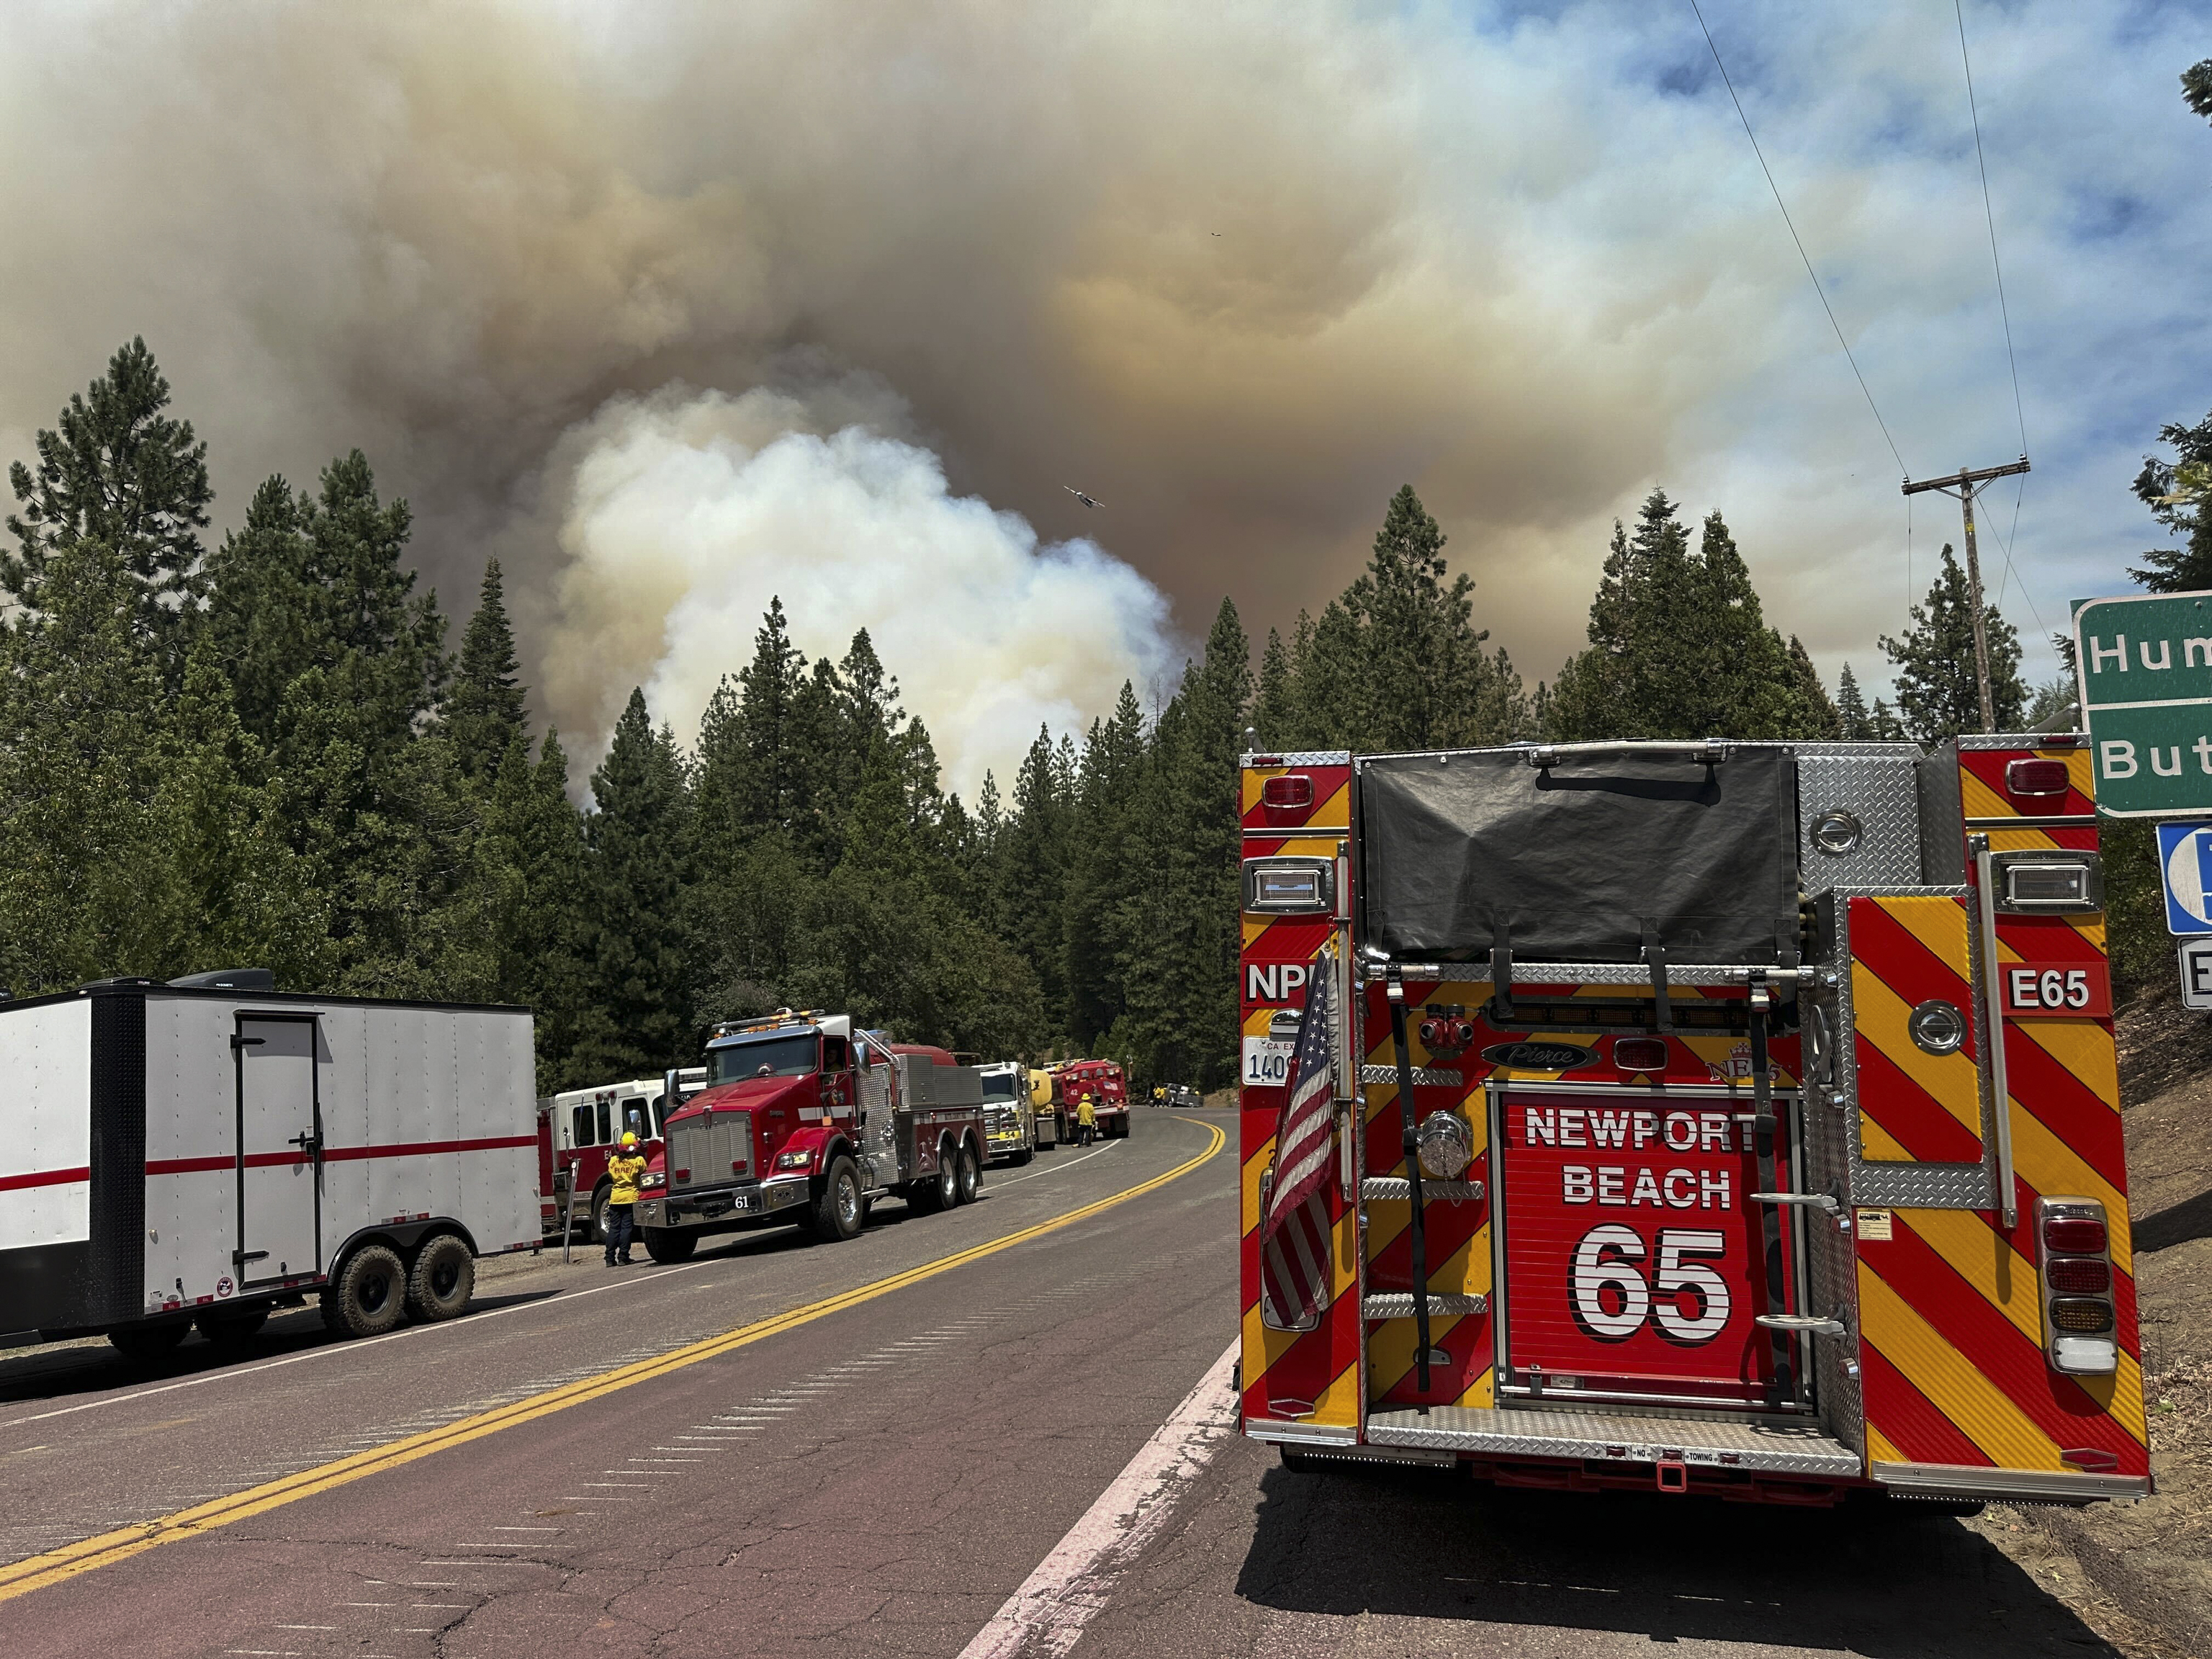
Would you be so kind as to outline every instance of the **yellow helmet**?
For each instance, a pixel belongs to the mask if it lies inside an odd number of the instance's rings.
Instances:
[[[638,1138],[635,1132],[626,1132],[621,1136],[620,1146],[625,1149],[633,1149],[638,1145]]]

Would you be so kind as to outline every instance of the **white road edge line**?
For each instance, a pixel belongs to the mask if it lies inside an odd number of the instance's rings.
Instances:
[[[582,1290],[556,1289],[545,1297],[430,1324],[409,1326],[380,1337],[330,1341],[298,1354],[258,1364],[211,1370],[195,1376],[0,1423],[2,1430],[213,1382],[228,1380],[331,1356],[356,1352],[368,1346],[466,1328],[506,1315],[541,1310],[613,1289],[632,1287],[647,1280],[710,1266],[729,1258],[716,1259],[662,1268]],[[369,1443],[369,1449],[390,1443],[380,1439]]]
[[[987,1181],[985,1191],[992,1191],[1060,1172],[1090,1158],[1100,1156],[1126,1143],[1118,1139],[1110,1141],[1094,1151],[1062,1163],[1056,1163],[1053,1168],[1008,1179],[994,1179]]]
[[[958,1659],[1013,1659],[1016,1655],[1064,1656],[1078,1643],[1092,1618],[1103,1608],[1122,1573],[1164,1526],[1183,1492],[1201,1472],[1235,1422],[1237,1401],[1229,1384],[1239,1344],[1233,1342],[1085,1514],[962,1651]]]

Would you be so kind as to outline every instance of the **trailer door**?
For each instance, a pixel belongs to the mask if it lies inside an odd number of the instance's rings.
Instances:
[[[240,1014],[235,1037],[238,1130],[238,1275],[241,1289],[266,1281],[314,1274],[320,1271],[319,1211],[323,1140],[318,1089],[317,1024],[313,1015]]]

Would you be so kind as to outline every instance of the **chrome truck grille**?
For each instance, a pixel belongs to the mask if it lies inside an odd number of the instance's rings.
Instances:
[[[752,1174],[750,1163],[751,1139],[750,1113],[727,1110],[683,1120],[668,1126],[666,1167],[672,1191],[726,1184]]]

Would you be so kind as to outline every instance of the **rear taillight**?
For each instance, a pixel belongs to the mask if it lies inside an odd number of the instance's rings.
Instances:
[[[691,1170],[687,1167],[675,1169],[673,1172],[673,1180],[681,1182],[688,1182],[691,1177]]]
[[[2054,1300],[2051,1307],[2051,1323],[2057,1329],[2075,1333],[2105,1333],[2112,1330],[2114,1322],[2113,1310],[2105,1299],[2088,1297],[2066,1297]]]
[[[739,1158],[732,1162],[731,1168],[732,1175],[741,1175],[744,1173],[748,1167],[746,1160]]]
[[[2110,1233],[2105,1206],[2098,1200],[2074,1196],[2039,1199],[2036,1218],[2047,1362],[2052,1370],[2067,1375],[2112,1375],[2119,1369],[2116,1308],[2110,1259]]]
[[[1663,1073],[1668,1066],[1668,1050],[1665,1039],[1650,1037],[1617,1038],[1613,1044],[1613,1062],[1619,1070],[1633,1073]]]
[[[1262,798],[1265,805],[1272,809],[1301,809],[1311,806],[1314,794],[1312,780],[1307,775],[1289,774],[1267,780],[1263,785]]]
[[[2101,1258],[2079,1257],[2057,1257],[2045,1263],[2045,1276],[2053,1291],[2070,1295],[2102,1296],[2108,1291],[2112,1284],[2109,1267]]]
[[[2045,1249],[2053,1254],[2084,1255],[2100,1254],[2108,1248],[2107,1231],[2101,1217],[2069,1216],[2046,1216],[2042,1231]]]
[[[2005,775],[2007,793],[2014,796],[2030,798],[2060,798],[2068,793],[2070,782],[2068,765],[2063,761],[2050,759],[2018,759],[2008,763]]]

